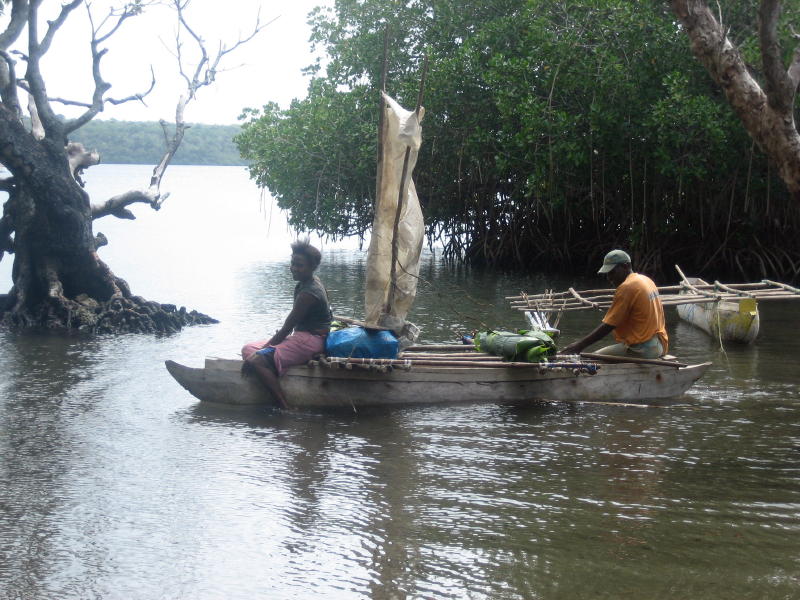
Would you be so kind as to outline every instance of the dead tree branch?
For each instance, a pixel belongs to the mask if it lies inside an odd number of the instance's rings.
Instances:
[[[35,139],[40,140],[45,137],[45,131],[39,116],[33,96],[29,94],[28,97],[28,105],[27,107],[29,112],[31,124],[31,133]]]
[[[99,204],[92,204],[92,220],[111,215],[121,219],[128,219],[132,220],[137,217],[126,207],[136,203],[144,203],[149,205],[155,210],[159,210],[163,202],[167,198],[169,194],[160,195],[157,190],[132,190],[113,197]]]
[[[4,31],[0,35],[0,49],[7,50],[13,42],[14,43],[21,33],[27,23],[29,6],[28,0],[13,0],[12,5],[11,17],[8,25]]]
[[[87,151],[82,144],[75,142],[69,142],[66,148],[67,156],[70,167],[70,171],[77,182],[83,187],[82,174],[85,169],[100,163],[100,157],[97,150]]]
[[[155,72],[151,66],[151,82],[149,87],[146,91],[138,93],[122,98],[107,97],[103,99],[104,104],[120,105],[132,101],[139,101],[146,106],[145,97],[151,93],[155,87],[156,83]],[[58,103],[67,106],[75,106],[90,109],[95,105],[92,103],[57,97],[47,97],[48,101]],[[24,80],[19,80],[18,86],[24,90],[29,92],[30,88]]]
[[[797,52],[788,71],[783,64],[777,30],[781,4],[779,0],[761,0],[759,12],[759,36],[765,81],[763,88],[752,76],[738,48],[731,43],[725,31],[704,0],[671,0],[672,7],[688,35],[694,55],[706,68],[713,79],[722,89],[728,101],[753,139],[777,166],[780,176],[793,196],[800,201],[800,136],[797,131],[793,111],[795,96],[800,75],[800,59]]]
[[[74,0],[62,6],[57,18],[48,22],[48,29],[40,41],[38,37],[38,9],[42,0],[37,0],[30,3],[28,14],[28,32],[29,36],[26,77],[17,84],[31,95],[46,136],[55,139],[62,139],[91,120],[104,109],[105,103],[118,104],[136,100],[140,101],[155,88],[155,76],[151,69],[152,78],[149,89],[145,92],[118,99],[104,97],[111,85],[103,79],[100,68],[101,60],[108,50],[99,46],[114,34],[126,20],[141,13],[144,4],[136,2],[127,5],[120,11],[111,11],[103,20],[99,26],[95,26],[89,4],[82,0]],[[40,61],[49,49],[56,34],[71,13],[82,4],[85,4],[92,31],[91,48],[94,89],[91,102],[83,102],[59,98],[52,98],[47,95],[45,83],[40,70]],[[63,122],[58,119],[51,105],[53,102],[86,108],[85,112],[76,118]],[[113,18],[113,23],[104,33],[103,28]]]
[[[161,122],[165,137],[165,151],[158,165],[154,168],[150,183],[150,190],[159,190],[163,175],[181,144],[187,127],[184,117],[186,107],[196,96],[199,90],[214,83],[221,61],[224,57],[251,40],[262,30],[275,20],[261,24],[260,13],[256,17],[255,24],[249,34],[240,38],[229,48],[220,42],[216,55],[210,57],[203,39],[188,23],[185,12],[191,0],[173,0],[173,7],[177,14],[178,24],[175,40],[175,54],[178,64],[179,73],[186,83],[186,92],[179,98],[176,108],[174,130],[170,138],[164,121]],[[191,71],[191,78],[187,73],[180,34],[184,29],[194,41],[200,57]]]
[[[92,73],[95,86],[91,103],[83,114],[76,118],[68,121],[64,124],[65,134],[74,131],[90,121],[100,112],[104,109],[106,102],[111,101],[103,96],[110,89],[111,85],[103,79],[100,69],[100,61],[108,50],[99,46],[116,33],[125,21],[134,16],[141,14],[142,6],[136,2],[132,4],[126,4],[123,10],[118,12],[113,11],[103,20],[99,26],[95,26],[89,5],[87,3],[87,12],[92,31],[92,38],[90,43],[92,58]],[[120,101],[112,102],[115,104],[135,100],[141,101],[155,86],[155,78],[154,73],[151,84],[147,92],[130,96]],[[101,34],[102,28],[110,18],[116,19],[107,33]]]
[[[22,113],[17,90],[17,82],[15,70],[15,62],[5,50],[0,50],[0,55],[4,62],[5,70],[4,77],[0,78],[0,99],[4,105],[21,119]]]
[[[7,27],[0,35],[0,50],[3,60],[0,64],[0,101],[21,118],[22,113],[16,88],[17,82],[15,70],[15,63],[7,52],[8,48],[16,41],[27,23],[28,13],[28,0],[13,0],[10,20]]]
[[[34,101],[46,135],[54,139],[63,138],[63,126],[48,102],[45,83],[40,68],[40,61],[49,48],[55,34],[72,11],[80,5],[83,0],[73,0],[69,3],[62,6],[59,16],[54,20],[48,22],[48,29],[42,40],[39,40],[38,19],[38,10],[42,0],[36,0],[30,3],[28,18],[28,47],[27,68],[25,78]]]

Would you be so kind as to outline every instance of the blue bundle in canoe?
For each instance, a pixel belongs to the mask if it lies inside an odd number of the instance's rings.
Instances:
[[[368,330],[362,327],[347,327],[347,328],[331,331],[326,340],[326,355],[333,357],[352,358],[373,358],[394,359],[398,356],[399,346],[398,339],[389,331]]]

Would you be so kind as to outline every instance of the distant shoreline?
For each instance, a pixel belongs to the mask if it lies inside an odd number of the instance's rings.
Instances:
[[[159,122],[122,121],[112,120],[93,120],[74,132],[70,137],[71,141],[80,142],[88,149],[96,150],[100,155],[101,162],[105,164],[158,164],[164,152],[164,131]],[[181,145],[171,163],[178,164],[204,166],[216,165],[221,166],[246,166],[233,139],[241,130],[240,125],[221,125],[191,124],[186,130]],[[171,135],[170,125],[167,125],[167,134]]]

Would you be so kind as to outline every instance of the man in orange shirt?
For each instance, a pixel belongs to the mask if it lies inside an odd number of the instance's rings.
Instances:
[[[599,326],[585,337],[563,348],[561,352],[565,354],[579,353],[586,347],[600,340],[612,331],[618,343],[598,350],[597,353],[621,356],[634,356],[644,358],[658,358],[667,353],[668,344],[663,307],[659,297],[658,290],[653,281],[646,276],[633,272],[629,255],[621,250],[613,250],[606,255],[602,266],[598,273],[607,275],[610,282],[617,288],[611,306]]]

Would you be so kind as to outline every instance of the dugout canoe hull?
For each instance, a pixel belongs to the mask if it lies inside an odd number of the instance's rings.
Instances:
[[[628,364],[602,364],[594,375],[562,369],[558,370],[534,368],[432,367],[415,366],[410,370],[396,369],[388,373],[360,370],[332,369],[317,365],[292,367],[280,380],[292,409],[326,409],[423,404],[491,402],[496,403],[522,403],[551,400],[558,401],[622,401],[631,402],[678,397],[705,373],[711,362],[678,368],[674,367]],[[240,376],[241,359],[207,358],[203,368],[188,367],[172,361],[166,361],[166,368],[179,384],[201,401],[216,404],[239,405],[270,404],[270,397],[257,380]]]
[[[739,300],[727,300],[714,302],[691,304],[680,304],[676,306],[677,312],[681,319],[701,329],[716,339],[720,339],[724,342],[735,342],[747,344],[754,342],[758,334],[760,325],[760,319],[756,298],[743,298]],[[692,284],[706,284],[702,279],[690,278]]]

